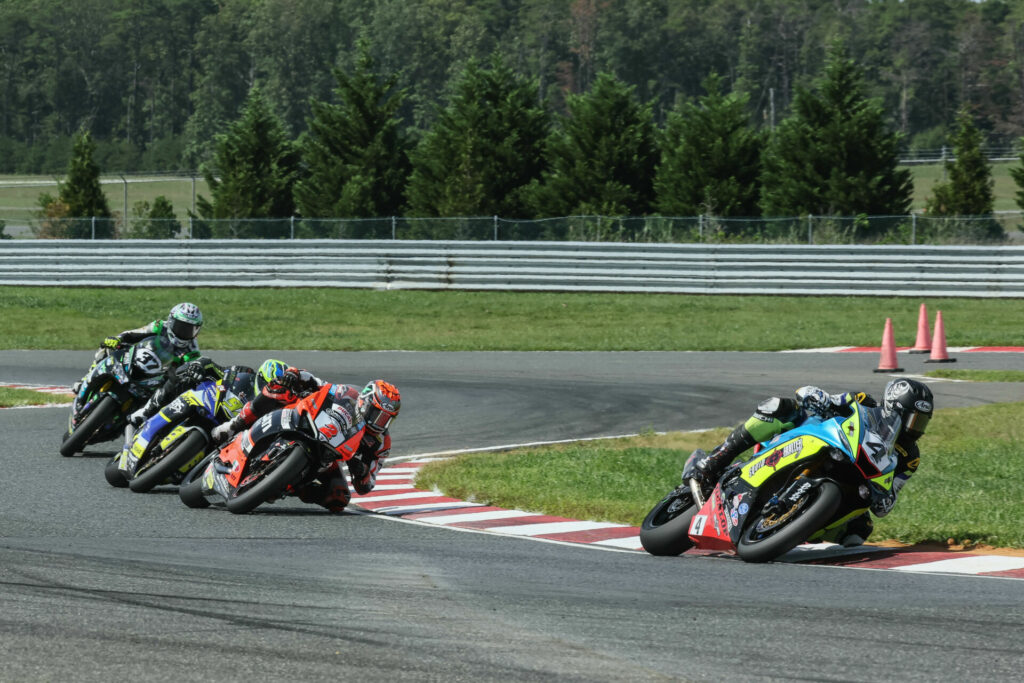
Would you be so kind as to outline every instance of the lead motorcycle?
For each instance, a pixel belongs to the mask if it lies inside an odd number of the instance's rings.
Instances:
[[[209,451],[210,433],[214,427],[233,418],[253,396],[255,370],[246,366],[232,366],[218,379],[206,379],[193,389],[184,392],[146,421],[136,432],[130,445],[112,458],[105,467],[105,478],[113,487],[130,487],[133,492],[146,492],[158,485],[165,483],[178,485],[184,477]]]
[[[158,337],[152,335],[132,345],[112,350],[94,365],[82,380],[80,388],[73,400],[67,428],[60,449],[61,456],[69,457],[84,449],[86,445],[111,440],[121,436],[129,414],[138,407],[142,406],[163,381],[165,370],[171,359],[161,352]]]
[[[729,466],[709,493],[690,476],[694,455],[687,462],[681,484],[654,507],[642,523],[640,537],[642,547],[653,555],[677,555],[693,547],[734,553],[747,562],[766,562],[777,558],[803,542],[831,537],[837,530],[869,509],[872,486],[883,492],[891,491],[898,459],[893,450],[902,425],[898,414],[853,402],[850,415],[827,418],[810,417],[800,425],[758,446],[751,460]]]
[[[366,426],[356,411],[357,391],[349,386],[343,393],[335,391],[342,385],[327,385],[290,406],[264,415],[247,431],[240,433],[219,451],[210,454],[188,474],[179,489],[180,499],[189,507],[202,508],[221,500],[230,512],[240,514],[250,512],[260,505],[295,493],[305,485],[313,481],[322,470],[338,459],[349,460],[356,454]]]

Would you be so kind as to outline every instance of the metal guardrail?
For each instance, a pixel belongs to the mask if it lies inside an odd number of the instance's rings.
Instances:
[[[0,285],[74,286],[323,287],[393,289],[630,292],[718,294],[859,295],[975,297],[1024,297],[1024,247],[916,246],[655,244],[570,242],[525,242],[345,240],[170,241],[8,240],[0,242]]]

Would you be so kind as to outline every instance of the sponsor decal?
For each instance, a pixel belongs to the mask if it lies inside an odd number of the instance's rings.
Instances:
[[[746,503],[742,503],[738,506],[737,510],[740,515],[746,515],[749,510],[749,505]]]
[[[733,509],[730,514],[731,526],[732,527],[738,526],[739,522],[739,516],[737,510]]]
[[[811,488],[811,482],[804,482],[801,486],[796,489],[788,498],[791,503],[795,503],[799,501],[802,496]]]
[[[783,457],[793,454],[802,450],[803,446],[802,438],[800,438],[783,447],[782,452]]]
[[[769,467],[775,468],[782,457],[782,453],[777,450],[769,454],[764,460],[764,464]]]
[[[706,515],[695,515],[692,520],[689,533],[693,535],[702,535],[707,519]]]
[[[925,412],[931,412],[933,408],[932,404],[930,402],[921,400],[915,402],[915,407],[919,410]]]

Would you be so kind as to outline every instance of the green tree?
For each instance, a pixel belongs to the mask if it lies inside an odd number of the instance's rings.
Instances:
[[[139,202],[132,208],[136,218],[131,235],[135,238],[150,239],[174,239],[181,230],[181,223],[177,220],[172,203],[164,195],[159,195],[154,200],[152,206],[146,201]]]
[[[299,160],[295,145],[288,137],[281,122],[269,109],[258,88],[254,88],[247,99],[240,118],[230,125],[227,132],[217,136],[213,162],[203,166],[203,173],[212,198],[197,197],[197,210],[204,219],[286,219],[295,213],[293,193],[299,170]],[[256,223],[241,221],[214,224],[212,231],[213,236],[252,237],[286,236],[286,221]]]
[[[410,166],[407,155],[408,145],[402,123],[396,114],[404,99],[404,91],[396,89],[397,75],[382,77],[377,74],[366,43],[362,43],[359,64],[351,75],[335,68],[337,103],[313,101],[309,129],[299,143],[306,174],[295,186],[295,202],[302,216],[313,218],[392,216],[400,213]]]
[[[954,159],[945,163],[948,180],[935,186],[933,196],[926,201],[926,214],[936,217],[979,217],[975,220],[959,221],[953,226],[963,235],[982,240],[1002,239],[1005,233],[998,222],[991,218],[994,204],[994,182],[989,163],[981,148],[982,136],[965,107],[958,113],[956,131],[952,140]],[[1015,181],[1024,174],[1020,169],[1011,169]]]
[[[867,97],[863,74],[841,46],[834,43],[829,50],[823,77],[817,80],[813,91],[798,87],[791,115],[781,122],[764,151],[761,201],[763,213],[770,216],[791,216],[809,214],[834,216],[873,215],[902,215],[908,213],[912,199],[912,180],[910,170],[898,166],[900,136],[888,127],[880,102]]]
[[[1020,208],[1024,211],[1024,152],[1022,152],[1020,158],[1020,162],[1017,166],[1010,168],[1010,174],[1017,188],[1015,195],[1015,201]],[[1020,138],[1019,143],[1021,149],[1024,150],[1024,138]]]
[[[58,196],[54,198],[47,194],[40,196],[39,203],[44,215],[58,219],[50,236],[80,239],[93,237],[94,226],[96,238],[110,238],[114,236],[113,223],[107,200],[99,182],[100,170],[93,158],[96,147],[89,133],[84,131],[75,136],[72,152],[65,179],[58,183]]]
[[[661,215],[690,216],[705,214],[720,216],[758,216],[760,157],[763,145],[763,135],[752,126],[749,119],[747,95],[735,93],[724,95],[721,91],[721,80],[715,73],[703,82],[707,94],[696,101],[686,102],[670,113],[661,141],[661,160],[655,175],[656,206]]]
[[[650,106],[637,102],[633,89],[607,73],[600,73],[591,91],[567,98],[568,113],[561,125],[549,138],[546,154],[549,166],[540,183],[532,187],[531,204],[539,216],[563,216],[585,214],[609,216],[638,216],[650,213],[654,196],[653,181],[658,154]]]
[[[483,68],[473,60],[469,63],[456,84],[448,105],[437,116],[433,125],[412,154],[413,172],[409,181],[408,196],[412,214],[427,216],[468,216],[497,215],[514,219],[528,216],[524,195],[526,186],[539,176],[543,166],[543,144],[551,126],[548,110],[536,102],[537,83],[518,77],[497,57],[488,68]]]

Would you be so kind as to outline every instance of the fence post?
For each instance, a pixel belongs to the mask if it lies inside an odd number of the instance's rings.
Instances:
[[[188,239],[191,240],[193,236],[193,222],[194,218],[190,213],[189,217],[188,232]]]
[[[293,240],[295,239],[295,218],[294,213],[290,218],[290,239]]]
[[[912,210],[911,216],[912,220],[911,225],[911,236],[910,245],[916,245],[916,214]]]
[[[704,214],[700,214],[698,217],[698,241],[702,243],[703,241]]]
[[[494,241],[498,241],[498,219],[497,215],[493,215],[493,223]]]
[[[396,216],[391,216],[392,239],[395,240],[396,238]]]
[[[808,238],[808,243],[809,245],[813,244],[813,235],[812,218],[812,214],[808,214],[807,218]]]
[[[94,240],[96,239],[95,231],[96,233],[96,217],[92,215],[91,220],[91,239]]]

